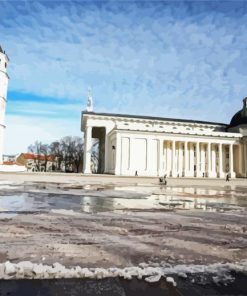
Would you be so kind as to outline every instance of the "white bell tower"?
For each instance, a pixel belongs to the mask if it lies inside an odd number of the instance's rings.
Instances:
[[[5,114],[7,99],[7,93],[8,83],[9,77],[7,73],[7,67],[9,60],[8,56],[7,55],[0,45],[0,164],[2,164],[3,160],[3,150],[4,140],[5,120]]]

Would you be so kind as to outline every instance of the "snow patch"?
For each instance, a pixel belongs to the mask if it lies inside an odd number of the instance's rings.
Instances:
[[[171,275],[185,278],[189,275],[211,275],[212,279],[215,284],[224,283],[228,283],[234,280],[230,273],[232,271],[244,273],[247,273],[247,259],[237,263],[228,263],[222,264],[220,263],[208,265],[179,265],[173,266],[163,263],[158,267],[154,267],[142,262],[139,266],[120,268],[113,267],[108,269],[100,268],[83,268],[79,266],[68,268],[57,262],[51,266],[40,263],[38,264],[27,261],[23,261],[18,263],[12,263],[8,261],[4,263],[0,264],[0,279],[41,279],[64,278],[82,278],[101,279],[106,278],[119,277],[130,280],[134,277],[141,279],[145,279],[148,283],[158,282],[162,277],[166,278],[166,282],[171,284],[176,288],[176,283],[174,279]]]
[[[56,214],[67,215],[73,216],[80,215],[80,213],[78,213],[72,210],[60,209],[53,209],[49,212]]]

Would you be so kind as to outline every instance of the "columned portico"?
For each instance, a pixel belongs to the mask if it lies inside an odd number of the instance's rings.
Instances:
[[[159,175],[167,174],[167,176],[176,177],[198,177],[225,178],[227,173],[230,172],[235,177],[234,166],[231,172],[228,166],[224,165],[229,162],[227,158],[228,153],[223,153],[226,146],[232,153],[233,160],[234,158],[233,153],[233,149],[229,148],[232,145],[220,143],[202,142],[198,141],[194,142],[183,141],[179,138],[176,140],[170,141],[164,139],[162,146],[164,150],[160,155],[160,160]]]
[[[241,159],[245,159],[244,152],[245,147],[240,140],[241,138],[240,134],[227,132],[225,130],[225,126],[209,123],[185,122],[184,126],[175,122],[168,120],[159,120],[156,124],[156,118],[135,118],[118,115],[104,114],[89,112],[84,114],[83,127],[85,144],[83,173],[91,174],[91,160],[92,140],[96,135],[100,135],[101,142],[100,149],[104,149],[104,163],[104,172],[119,175],[127,175],[134,176],[136,172],[140,176],[162,176],[165,174],[169,177],[195,177],[224,178],[228,172],[234,177],[243,174],[242,171],[247,171]]]

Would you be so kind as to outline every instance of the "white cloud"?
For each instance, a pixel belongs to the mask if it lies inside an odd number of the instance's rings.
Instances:
[[[29,145],[34,143],[35,139],[45,143],[49,143],[55,140],[68,135],[79,136],[83,137],[80,131],[80,121],[75,119],[68,121],[62,119],[52,118],[32,117],[28,117],[9,115],[7,117],[6,124],[7,126],[5,132],[5,146],[4,148],[5,154],[16,154],[22,152],[26,152]]]
[[[246,44],[247,36],[247,10],[245,4],[240,2],[223,5],[212,3],[166,3],[158,2],[117,4],[111,1],[100,5],[88,3],[48,2],[27,1],[22,3],[0,3],[0,8],[3,13],[0,25],[0,38],[10,57],[9,71],[10,77],[10,91],[29,93],[42,97],[51,97],[55,99],[50,105],[38,103],[11,103],[11,96],[8,111],[8,131],[6,149],[10,150],[15,137],[19,145],[27,145],[37,136],[49,139],[54,138],[59,134],[64,135],[63,126],[70,126],[69,133],[80,133],[78,122],[80,114],[86,103],[86,91],[89,84],[93,87],[95,111],[140,114],[197,119],[212,121],[229,122],[234,112],[241,108],[241,98],[247,94],[247,67]],[[21,127],[29,133],[21,141],[20,134]]]

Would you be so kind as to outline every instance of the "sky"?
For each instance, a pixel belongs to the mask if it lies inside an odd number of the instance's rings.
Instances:
[[[48,143],[67,135],[83,136],[80,130],[80,121],[81,111],[85,110],[87,101],[87,88],[92,87],[95,112],[109,112],[211,121],[229,123],[234,113],[242,108],[242,100],[247,94],[247,1],[87,1],[0,1],[0,44],[7,53],[10,59],[8,70],[9,77],[8,100],[6,115],[5,153],[12,154],[26,151],[28,146],[37,140]]]

